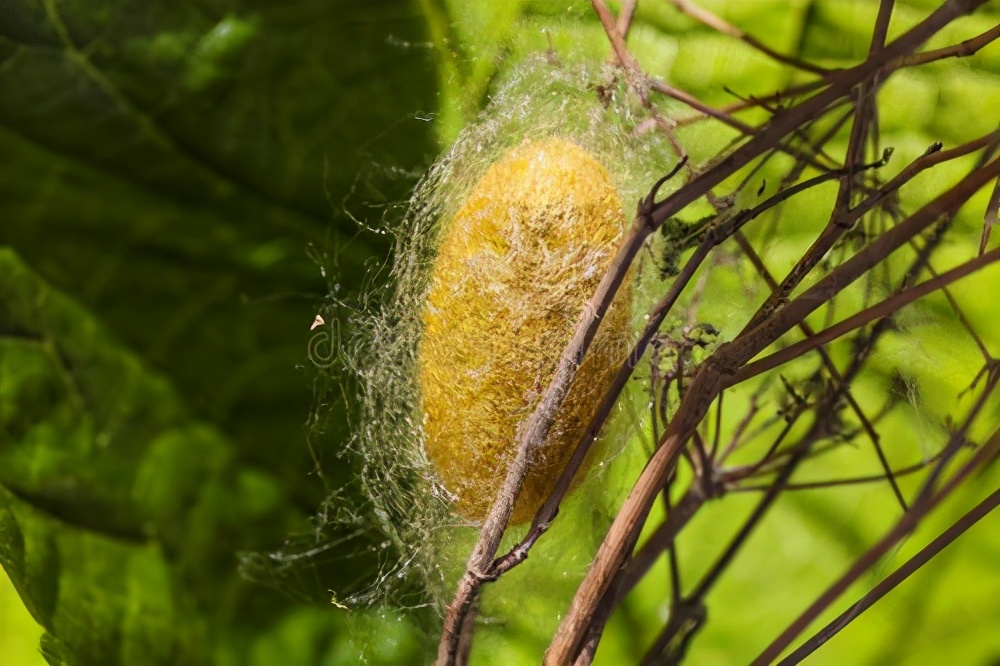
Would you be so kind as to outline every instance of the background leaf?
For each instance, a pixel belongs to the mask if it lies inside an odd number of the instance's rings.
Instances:
[[[313,314],[335,284],[347,295],[369,280],[368,262],[388,251],[381,235],[365,232],[344,209],[374,224],[405,195],[436,149],[428,120],[435,107],[435,71],[421,16],[409,2],[153,2],[69,3],[17,0],[0,5],[0,247],[0,284],[0,414],[3,565],[35,619],[47,628],[46,657],[75,663],[271,663],[268,651],[288,643],[289,626],[295,626],[300,663],[316,663],[344,633],[342,614],[325,612],[291,623],[291,601],[236,575],[237,551],[274,549],[289,532],[308,530],[307,519],[328,490],[351,476],[349,466],[327,464],[346,431],[342,405],[330,420],[318,470],[303,430],[311,400],[308,376],[301,372]],[[353,584],[358,568],[344,566],[337,574]]]

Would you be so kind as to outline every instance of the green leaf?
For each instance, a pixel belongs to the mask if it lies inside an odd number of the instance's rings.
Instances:
[[[190,419],[167,382],[149,371],[136,356],[120,348],[103,327],[79,305],[46,285],[8,249],[0,249],[0,385],[3,443],[0,449],[1,561],[37,621],[53,635],[46,650],[70,663],[167,663],[203,661],[213,648],[207,638],[215,600],[236,592],[241,584],[231,571],[234,551],[262,543],[262,536],[280,537],[296,517],[274,476],[235,465],[231,444],[215,429]]]
[[[155,543],[131,543],[67,525],[35,509],[6,490],[0,489],[0,560],[34,616],[50,633],[43,645],[46,657],[52,663],[137,664],[208,663],[209,626],[191,599],[186,598],[163,553]]]
[[[386,205],[406,196],[415,174],[435,151],[424,115],[434,109],[433,66],[422,43],[419,15],[402,1],[364,7],[354,3],[229,3],[224,10],[186,2],[40,3],[6,3],[0,16],[0,150],[5,155],[0,242],[12,246],[49,281],[77,297],[152,365],[165,371],[193,410],[235,435],[242,454],[281,472],[306,503],[315,503],[323,494],[322,484],[302,479],[312,466],[306,448],[287,441],[308,412],[308,384],[292,368],[301,360],[314,310],[334,281],[353,291],[367,278],[366,261],[387,251],[381,236],[366,233],[345,214],[344,207],[377,227]],[[312,256],[317,256],[329,274],[325,280]]]
[[[296,631],[297,604],[237,575],[238,552],[273,550],[289,534],[310,530],[306,520],[331,487],[342,486],[352,469],[334,456],[347,431],[343,404],[334,409],[323,440],[310,451],[304,424],[311,409],[310,376],[302,371],[312,318],[333,290],[345,299],[371,280],[371,261],[389,250],[384,235],[368,231],[393,216],[436,149],[429,120],[435,110],[435,67],[418,10],[403,0],[373,3],[153,2],[68,3],[15,0],[0,7],[0,248],[0,489],[3,514],[0,560],[32,614],[48,631],[43,648],[50,661],[74,663],[253,663]],[[312,663],[346,639],[342,621],[322,607],[322,622],[301,620],[319,640],[298,654]],[[330,583],[357,583],[358,566],[339,566],[330,579],[310,580],[308,593],[323,599]]]

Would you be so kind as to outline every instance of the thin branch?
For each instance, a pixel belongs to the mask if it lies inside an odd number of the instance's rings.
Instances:
[[[706,596],[730,564],[756,527],[762,520],[778,497],[784,490],[795,470],[809,455],[813,444],[823,436],[826,425],[824,419],[818,419],[812,426],[809,433],[803,438],[802,444],[789,459],[781,470],[777,478],[767,490],[750,515],[690,596],[690,601],[699,605],[703,604]],[[816,410],[821,414],[833,414],[832,407],[847,386],[841,386],[831,392],[824,402],[827,407]]]
[[[617,59],[625,73],[629,86],[652,116],[657,125],[666,133],[678,155],[686,155],[675,135],[677,123],[660,115],[649,99],[648,91],[652,89],[713,117],[738,131],[745,136],[752,136],[758,132],[750,126],[706,105],[692,95],[664,82],[648,76],[643,72],[636,59],[628,50],[623,37],[619,32],[614,18],[603,0],[591,0],[592,5],[600,20]],[[816,162],[812,156],[785,145],[778,141],[776,148],[821,170],[824,166]],[[797,131],[797,127],[791,130]]]
[[[657,79],[649,79],[649,87],[658,92],[683,103],[707,116],[720,121],[745,135],[752,135],[756,133],[754,128],[734,118],[722,110],[715,109],[702,102],[689,93]]]
[[[645,328],[606,392],[573,455],[565,466],[550,496],[538,511],[526,536],[506,555],[493,563],[492,573],[501,574],[525,559],[529,550],[558,514],[559,505],[572,484],[572,480],[582,465],[591,445],[598,437],[618,398],[646,350],[657,334],[663,322],[710,251],[743,226],[768,210],[798,193],[815,186],[843,176],[845,172],[829,172],[795,185],[774,195],[752,209],[738,213],[714,228],[707,230],[704,239],[686,263],[659,304],[651,311]]]
[[[615,600],[613,595],[607,595],[600,604],[590,627],[579,655],[575,661],[573,666],[590,666],[596,653],[602,633],[605,627],[606,623],[614,609],[614,602]]]
[[[743,333],[771,316],[773,309],[783,302],[794,289],[819,262],[822,257],[830,250],[838,239],[860,218],[921,172],[946,161],[952,160],[993,144],[1000,138],[1000,129],[950,150],[942,151],[939,144],[932,145],[923,155],[912,162],[881,188],[853,208],[832,219],[824,231],[785,278],[778,292],[773,294],[746,326]]]
[[[684,605],[679,611],[698,609],[702,617],[706,613],[705,598],[713,585],[732,561],[738,551],[778,496],[801,461],[808,457],[810,445],[822,436],[824,428],[822,420],[818,420],[813,425],[810,432],[804,439],[804,445],[800,447],[785,465],[776,481],[767,490],[763,498],[718,559],[693,592],[684,599]],[[650,662],[654,655],[660,654],[668,646],[680,644],[683,650],[701,626],[701,622],[691,623],[679,621],[673,615],[650,649],[647,653],[646,662]],[[633,575],[630,570],[635,563],[633,559],[618,577],[625,578],[626,582],[634,584],[637,579],[627,577]],[[826,405],[832,405],[845,387],[840,387],[826,398]],[[833,409],[818,409],[821,414],[829,415],[833,414]],[[804,407],[795,415],[795,420],[804,412]],[[648,549],[644,547],[640,554]],[[784,438],[784,433],[778,439]]]
[[[847,382],[840,372],[827,351],[823,346],[817,346],[816,350],[820,356],[824,367],[834,381],[844,387],[843,394],[857,417],[862,424],[877,454],[885,474],[901,507],[905,511],[907,507],[905,500],[893,474],[880,443],[878,434],[848,386]],[[738,234],[736,239],[741,248],[755,266],[773,293],[777,291],[779,287],[759,256],[742,234]],[[798,324],[799,329],[809,338],[814,338],[816,334],[814,330],[804,319]]]
[[[673,607],[668,621],[663,630],[646,653],[641,662],[642,666],[672,666],[681,662],[693,638],[703,625],[707,618],[707,610],[704,605],[697,601],[685,599],[679,604]]]
[[[852,68],[830,72],[830,85],[799,105],[790,108],[747,142],[675,193],[656,205],[650,215],[652,228],[657,228],[666,220],[675,215],[689,203],[697,199],[768,149],[777,145],[786,134],[826,109],[830,104],[847,94],[856,85],[867,80],[880,71],[882,59],[899,57],[912,51],[957,17],[969,13],[987,0],[949,0],[929,16],[886,47],[878,59],[870,59]]]
[[[859,99],[857,104],[846,156],[844,162],[844,168],[849,170],[851,176],[841,180],[836,200],[831,212],[828,224],[819,237],[802,256],[777,289],[773,290],[771,296],[745,326],[744,332],[749,331],[761,321],[767,318],[778,304],[790,294],[794,289],[847,231],[858,217],[848,222],[856,167],[863,159],[865,143],[871,123],[870,119],[872,100],[870,93],[874,87],[863,83],[858,90]],[[891,152],[886,154],[884,159],[888,159]]]
[[[793,98],[813,92],[823,87],[825,83],[820,80],[796,85],[762,97],[752,96],[719,108],[713,112],[729,115],[736,112],[752,108],[763,107],[770,104],[779,104]],[[683,117],[676,120],[678,127],[703,121],[715,115],[703,114]]]
[[[869,49],[869,57],[878,54],[884,47],[889,25],[894,7],[894,0],[881,0]]]
[[[767,46],[751,35],[725,21],[719,17],[687,0],[669,0],[680,12],[723,34],[736,38],[776,61],[823,77],[830,72],[827,69],[788,55],[782,54]]]
[[[751,666],[765,666],[773,662],[789,644],[853,583],[857,580],[892,548],[916,528],[920,520],[951,495],[964,479],[997,455],[1000,450],[1000,431],[996,431],[991,437],[961,469],[939,490],[935,492],[935,482],[953,456],[961,447],[965,440],[964,435],[988,398],[1000,377],[1000,366],[995,366],[990,372],[989,382],[961,428],[953,437],[947,448],[951,451],[953,455],[943,457],[936,467],[937,474],[931,474],[911,508],[883,538],[863,555],[779,636],[767,646],[753,662]]]
[[[812,337],[793,344],[759,360],[745,366],[733,376],[733,385],[737,384],[780,366],[810,351],[821,347],[838,338],[875,320],[896,312],[919,298],[923,297],[979,270],[990,264],[1000,260],[1000,247],[983,255],[977,257],[953,269],[908,289],[895,293],[890,297],[816,334]]]
[[[1000,23],[986,32],[957,44],[922,53],[910,54],[896,58],[884,66],[883,73],[887,75],[900,69],[923,65],[938,60],[957,57],[965,57],[973,55],[987,45],[1000,38]],[[720,113],[731,118],[731,114],[748,109],[760,107],[770,103],[779,103],[792,98],[812,92],[824,86],[824,80],[816,80],[799,84],[763,97],[751,97],[713,110],[711,114],[692,115],[676,119],[676,125],[680,127],[703,121]]]
[[[627,40],[633,20],[635,11],[637,6],[638,0],[623,0],[621,6],[616,22],[616,30],[621,36],[623,40]]]
[[[603,26],[607,37],[617,60],[633,83],[644,78],[644,75],[636,60],[628,50],[625,44],[625,33],[619,29],[617,21],[603,0],[591,0],[591,4]],[[648,101],[644,92],[641,88],[636,88],[636,92],[644,102]]]
[[[968,512],[924,548],[880,582],[860,599],[780,662],[778,666],[791,666],[800,662],[829,640],[878,601],[904,581],[952,543],[979,521],[1000,505],[1000,490],[996,490],[989,496]]]
[[[626,81],[629,87],[647,110],[658,127],[664,132],[678,156],[686,159],[686,153],[675,133],[676,126],[672,121],[663,117],[655,108],[649,99],[647,78],[636,60],[626,47],[624,34],[618,29],[618,24],[603,0],[591,0],[591,4],[601,23],[617,60],[625,74]]]
[[[768,339],[770,345],[778,338],[773,335],[780,329],[779,337],[849,284],[855,281],[912,238],[926,229],[942,216],[952,214],[986,183],[1000,175],[1000,159],[994,161],[972,171],[960,182],[898,225],[886,232],[835,269],[808,290],[750,331],[732,342],[730,346],[741,348],[734,356],[744,362],[763,349],[761,337]],[[749,350],[757,350],[750,356],[746,355]],[[732,376],[736,375],[738,370],[732,370]]]
[[[690,521],[708,498],[703,493],[703,487],[695,482],[688,490],[671,512],[623,568],[621,574],[622,583],[618,596],[623,597],[645,576],[662,553],[671,546],[680,532]]]
[[[661,442],[612,525],[547,652],[546,664],[562,664],[574,659],[584,632],[597,604],[633,546],[655,496],[662,486],[680,451],[711,404],[738,368],[840,290],[856,280],[909,238],[923,230],[941,216],[956,209],[995,174],[998,162],[975,170],[956,185],[833,271],[830,275],[748,334],[718,349],[716,353],[701,365]]]
[[[811,482],[789,483],[784,487],[786,491],[822,489],[839,486],[856,485],[881,482],[886,478],[884,474],[875,474],[873,475]],[[740,480],[749,477],[739,473],[735,474],[722,473],[723,481],[728,492],[751,492],[766,491],[771,485],[749,485],[739,484]],[[892,475],[896,477],[906,476],[925,469],[939,459],[940,453],[920,462],[904,468],[893,470]]]
[[[721,161],[694,178],[688,185],[660,202],[655,201],[655,190],[644,202],[621,249],[582,312],[573,334],[560,359],[551,381],[533,413],[518,430],[516,451],[496,500],[490,509],[453,600],[447,611],[438,654],[438,664],[456,664],[461,629],[483,582],[491,580],[488,573],[537,447],[546,439],[556,413],[561,406],[578,369],[611,302],[620,287],[633,260],[647,238],[668,219],[763,153],[779,144],[792,129],[821,112],[878,71],[879,63],[867,61],[855,67],[831,73],[827,87],[799,105],[791,108]],[[986,0],[951,0],[885,48],[883,56],[890,59],[909,54],[954,18],[975,8]],[[660,464],[670,461],[680,444],[678,434],[689,434],[691,423],[678,422],[679,430],[671,434],[671,445],[666,447]],[[555,663],[570,662],[580,638],[574,634],[572,645],[550,652]],[[637,506],[641,511],[625,512],[622,520],[632,520],[633,527],[646,509]],[[600,553],[588,579],[598,575],[603,567]],[[571,611],[563,625],[576,622],[580,617]],[[657,477],[666,469],[654,469],[653,478]],[[561,628],[554,644],[563,641]],[[664,479],[657,478],[657,493]],[[691,409],[688,415],[693,417],[699,410]]]
[[[949,306],[962,326],[972,339],[978,350],[985,360],[989,360],[991,357],[986,345],[979,334],[975,330],[965,313],[949,289],[942,288],[941,293],[948,302]],[[928,261],[925,268],[930,275],[936,278],[939,274]]]
[[[986,32],[957,44],[930,51],[902,56],[891,61],[886,68],[887,73],[900,69],[927,64],[927,63],[947,58],[971,56],[1000,37],[1000,23]]]
[[[983,231],[979,250],[980,254],[984,253],[989,242],[990,235],[993,227],[1000,224],[1000,179],[998,179],[989,201],[984,219]]]

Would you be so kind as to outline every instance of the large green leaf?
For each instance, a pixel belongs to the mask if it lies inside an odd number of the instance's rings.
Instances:
[[[338,646],[343,622],[327,611],[289,630],[293,603],[237,575],[238,551],[274,549],[287,534],[310,529],[306,520],[330,487],[341,486],[351,470],[332,455],[347,432],[342,406],[335,408],[322,446],[309,451],[304,425],[310,410],[310,376],[302,372],[312,316],[333,288],[348,295],[370,279],[368,262],[387,253],[383,236],[365,230],[394,212],[436,149],[428,118],[435,112],[435,71],[420,14],[409,2],[70,2],[17,0],[0,6],[0,299],[0,498],[2,563],[32,614],[47,629],[46,653],[72,663],[250,663],[297,636],[296,659],[311,663]],[[342,566],[333,574],[353,584],[359,568]],[[313,595],[327,594],[319,580]]]
[[[306,497],[310,484],[301,478],[304,449],[288,441],[290,423],[303,421],[309,399],[305,383],[290,367],[301,358],[313,301],[325,295],[327,285],[308,255],[310,246],[323,256],[333,280],[354,288],[365,278],[364,261],[385,251],[377,235],[365,234],[343,213],[342,202],[376,222],[381,210],[359,210],[366,201],[389,202],[404,195],[411,181],[397,175],[414,171],[433,152],[427,125],[417,115],[433,108],[432,71],[425,48],[398,45],[421,42],[419,17],[404,3],[243,3],[137,2],[64,4],[25,1],[5,4],[0,15],[0,150],[5,155],[0,242],[13,246],[53,284],[79,297],[147,360],[168,373],[190,406],[237,436],[243,453],[287,473]]]
[[[0,390],[4,444],[0,449],[0,484],[3,488],[1,561],[36,619],[52,634],[47,649],[69,663],[163,663],[204,661],[213,648],[206,637],[226,628],[215,626],[231,612],[219,599],[236,600],[247,591],[233,572],[235,551],[276,540],[295,525],[297,514],[279,480],[271,474],[237,462],[233,445],[216,428],[191,418],[167,381],[151,372],[135,355],[122,349],[87,311],[49,287],[7,248],[0,250],[0,310],[3,320],[0,342]]]

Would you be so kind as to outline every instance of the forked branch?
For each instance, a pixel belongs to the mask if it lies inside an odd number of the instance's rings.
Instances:
[[[654,190],[641,204],[623,245],[583,312],[536,409],[518,430],[516,452],[447,611],[438,652],[438,665],[461,664],[466,661],[479,589],[521,562],[557,514],[559,505],[593,440],[599,433],[617,397],[664,320],[710,251],[765,211],[820,182],[840,179],[843,192],[853,192],[853,178],[863,167],[861,158],[867,133],[862,126],[842,170],[817,165],[812,156],[786,144],[787,137],[836,106],[857,97],[858,85],[874,90],[893,64],[910,67],[917,49],[956,17],[971,11],[986,0],[951,0],[888,45],[880,45],[862,64],[842,70],[827,70],[797,61],[788,63],[819,75],[823,81],[798,93],[813,95],[773,115],[765,125],[751,128],[723,112],[714,112],[691,97],[691,105],[742,131],[746,139],[710,167],[695,173],[685,186],[657,202]],[[586,635],[603,598],[609,613],[620,596],[607,593],[632,551],[653,500],[660,493],[681,452],[716,399],[727,386],[757,373],[746,363],[805,317],[944,215],[950,215],[979,188],[997,176],[997,160],[981,165],[955,186],[902,223],[881,236],[796,299],[787,300],[795,287],[847,230],[921,171],[975,149],[968,144],[952,151],[928,152],[884,186],[859,188],[865,198],[852,207],[849,196],[842,196],[826,236],[791,280],[786,279],[774,297],[739,337],[722,347],[696,371],[656,450],[610,531],[547,653],[546,664],[567,664],[593,653],[601,630]],[[776,151],[789,153],[820,170],[820,175],[785,188],[754,208],[724,215],[702,230],[702,241],[658,307],[601,405],[551,497],[538,512],[525,540],[501,558],[495,556],[536,450],[545,440],[603,318],[646,240],[670,219],[747,166]],[[623,44],[636,3],[628,1],[617,21],[612,18],[601,0],[592,0],[618,58],[637,93],[654,113],[643,86],[669,94],[678,92],[646,77]],[[954,270],[902,293],[863,313],[868,319],[852,320],[845,332],[960,276]],[[997,38],[990,30],[955,52],[934,52],[938,56],[959,55]],[[840,329],[833,327],[795,351],[799,354],[825,343]],[[960,269],[968,273],[998,258],[994,251]],[[629,586],[650,559],[637,556],[630,568]],[[759,49],[763,46],[741,33],[740,38]],[[694,511],[705,498],[690,500]],[[789,58],[769,52],[783,62]],[[679,530],[684,520],[669,529]]]

